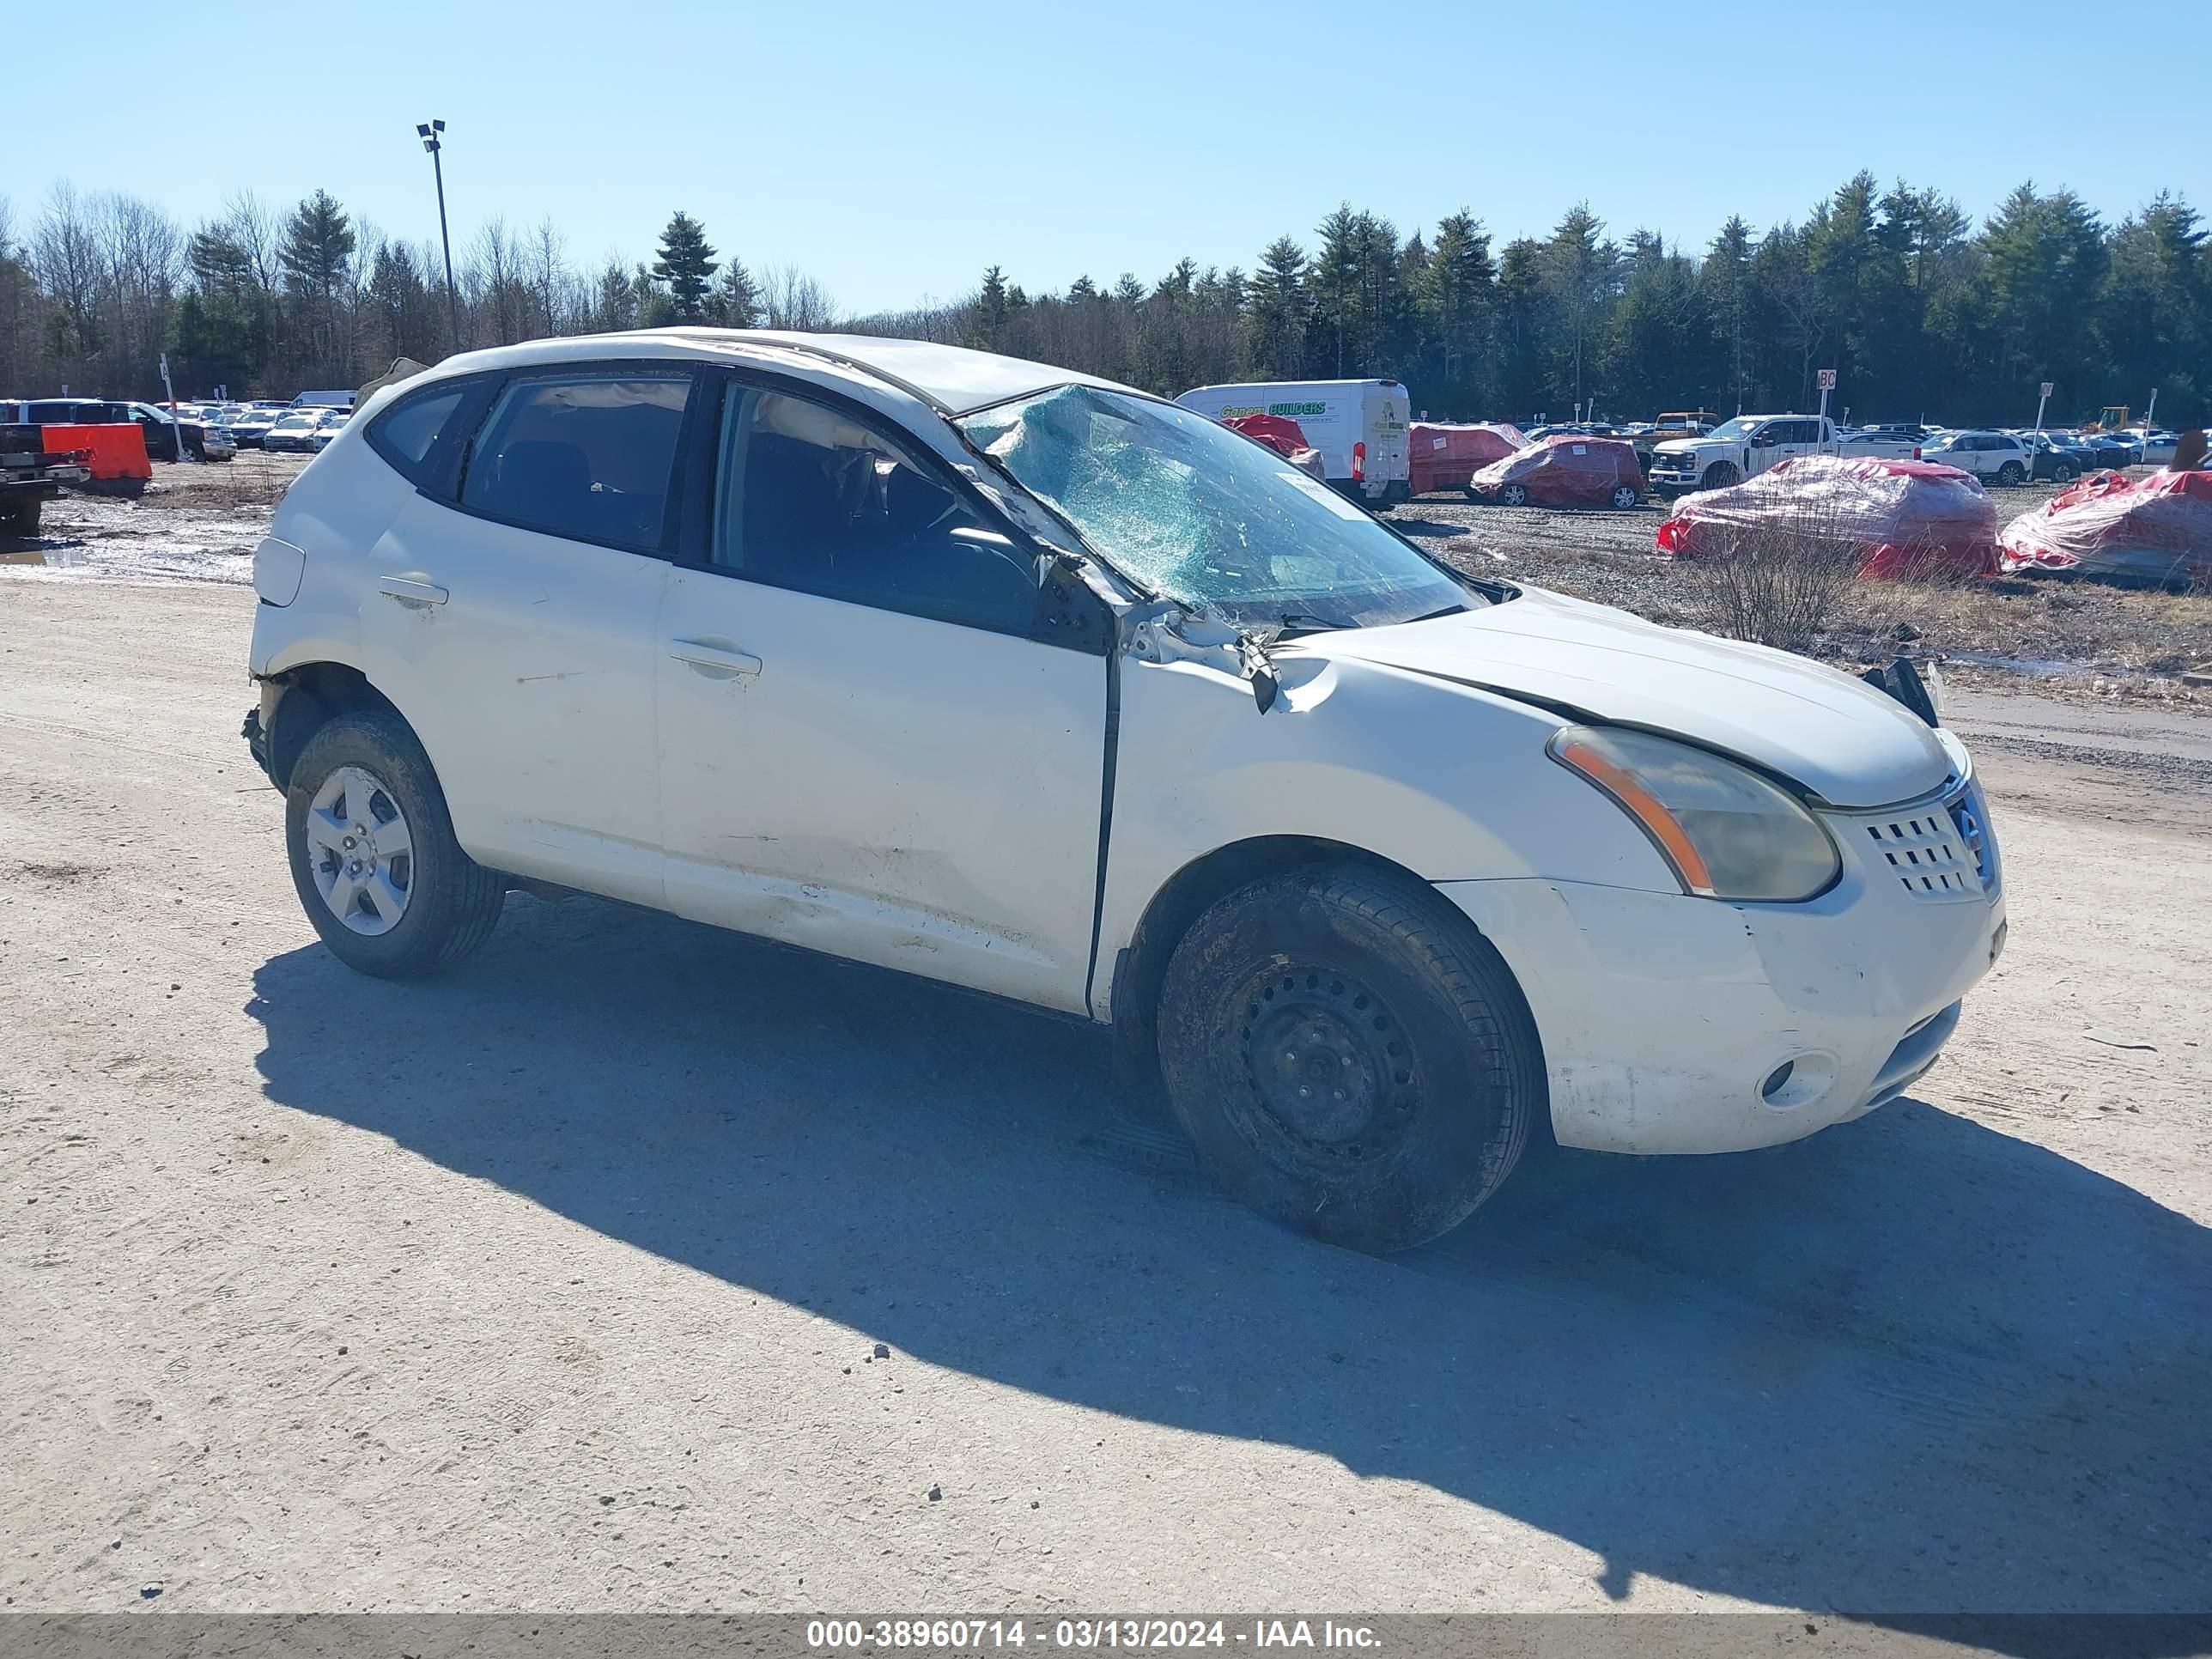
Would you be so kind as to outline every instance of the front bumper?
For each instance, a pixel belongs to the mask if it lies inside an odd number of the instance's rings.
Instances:
[[[1844,875],[1826,895],[1801,905],[1743,904],[1536,878],[1438,884],[1504,955],[1527,997],[1542,1042],[1555,1136],[1563,1146],[1644,1154],[1732,1152],[1788,1142],[1864,1114],[1895,1097],[1931,1067],[1958,1023],[1960,1000],[1988,971],[2003,942],[2004,908],[1990,847],[1990,890],[1915,897],[1889,871],[1875,842],[1863,857],[1844,834]]]

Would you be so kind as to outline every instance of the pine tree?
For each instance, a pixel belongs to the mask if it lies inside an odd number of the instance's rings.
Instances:
[[[733,258],[724,265],[722,276],[709,303],[709,312],[716,322],[732,328],[753,328],[760,324],[761,298],[757,286],[743,264]]]
[[[704,321],[710,279],[718,267],[714,249],[707,243],[702,225],[681,210],[676,211],[664,231],[652,272],[654,281],[665,288],[675,322]]]
[[[1312,307],[1306,288],[1309,268],[1304,252],[1292,237],[1284,234],[1270,244],[1261,255],[1259,269],[1249,282],[1245,316],[1246,351],[1257,372],[1266,378],[1296,379],[1304,374],[1304,337]]]

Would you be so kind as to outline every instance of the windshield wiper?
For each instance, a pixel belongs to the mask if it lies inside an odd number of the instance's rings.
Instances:
[[[1458,604],[1405,620],[1408,623],[1420,623],[1466,613],[1474,607]]]
[[[1279,613],[1279,626],[1273,637],[1285,638],[1297,635],[1324,631],[1335,631],[1352,625],[1305,611],[1290,611]]]

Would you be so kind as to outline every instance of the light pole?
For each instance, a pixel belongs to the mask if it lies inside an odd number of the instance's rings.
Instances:
[[[454,283],[442,182],[441,135],[447,124],[441,119],[434,119],[427,124],[418,124],[417,130],[427,152],[432,154],[439,206],[441,232],[449,304],[449,313],[453,349],[459,352],[462,344],[459,335],[457,292]]]

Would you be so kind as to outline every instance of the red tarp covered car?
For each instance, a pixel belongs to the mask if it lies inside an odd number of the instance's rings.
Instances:
[[[1221,423],[1274,451],[1310,475],[1326,482],[1326,464],[1319,451],[1310,444],[1295,419],[1261,413],[1228,418]]]
[[[1415,422],[1408,426],[1409,490],[1414,496],[1440,490],[1468,488],[1474,471],[1487,464],[1507,458],[1528,442],[1518,428],[1506,423],[1455,423]]]
[[[1985,575],[1995,567],[1996,507],[1974,476],[1948,465],[1911,460],[1812,455],[1790,458],[1740,483],[1683,496],[1655,534],[1658,552],[1683,558],[1718,554],[1741,535],[1794,534],[1856,545],[1862,575]]]
[[[1524,447],[1508,457],[1483,466],[1473,474],[1468,488],[1475,497],[1510,506],[1522,505],[1633,507],[1642,499],[1645,487],[1643,472],[1632,445],[1622,441],[1564,433]]]
[[[1999,537],[1999,566],[2005,572],[2066,570],[2164,582],[2181,579],[2212,584],[2212,471],[2163,471],[2134,480],[2109,471],[2077,482],[2049,501],[2010,520]]]

